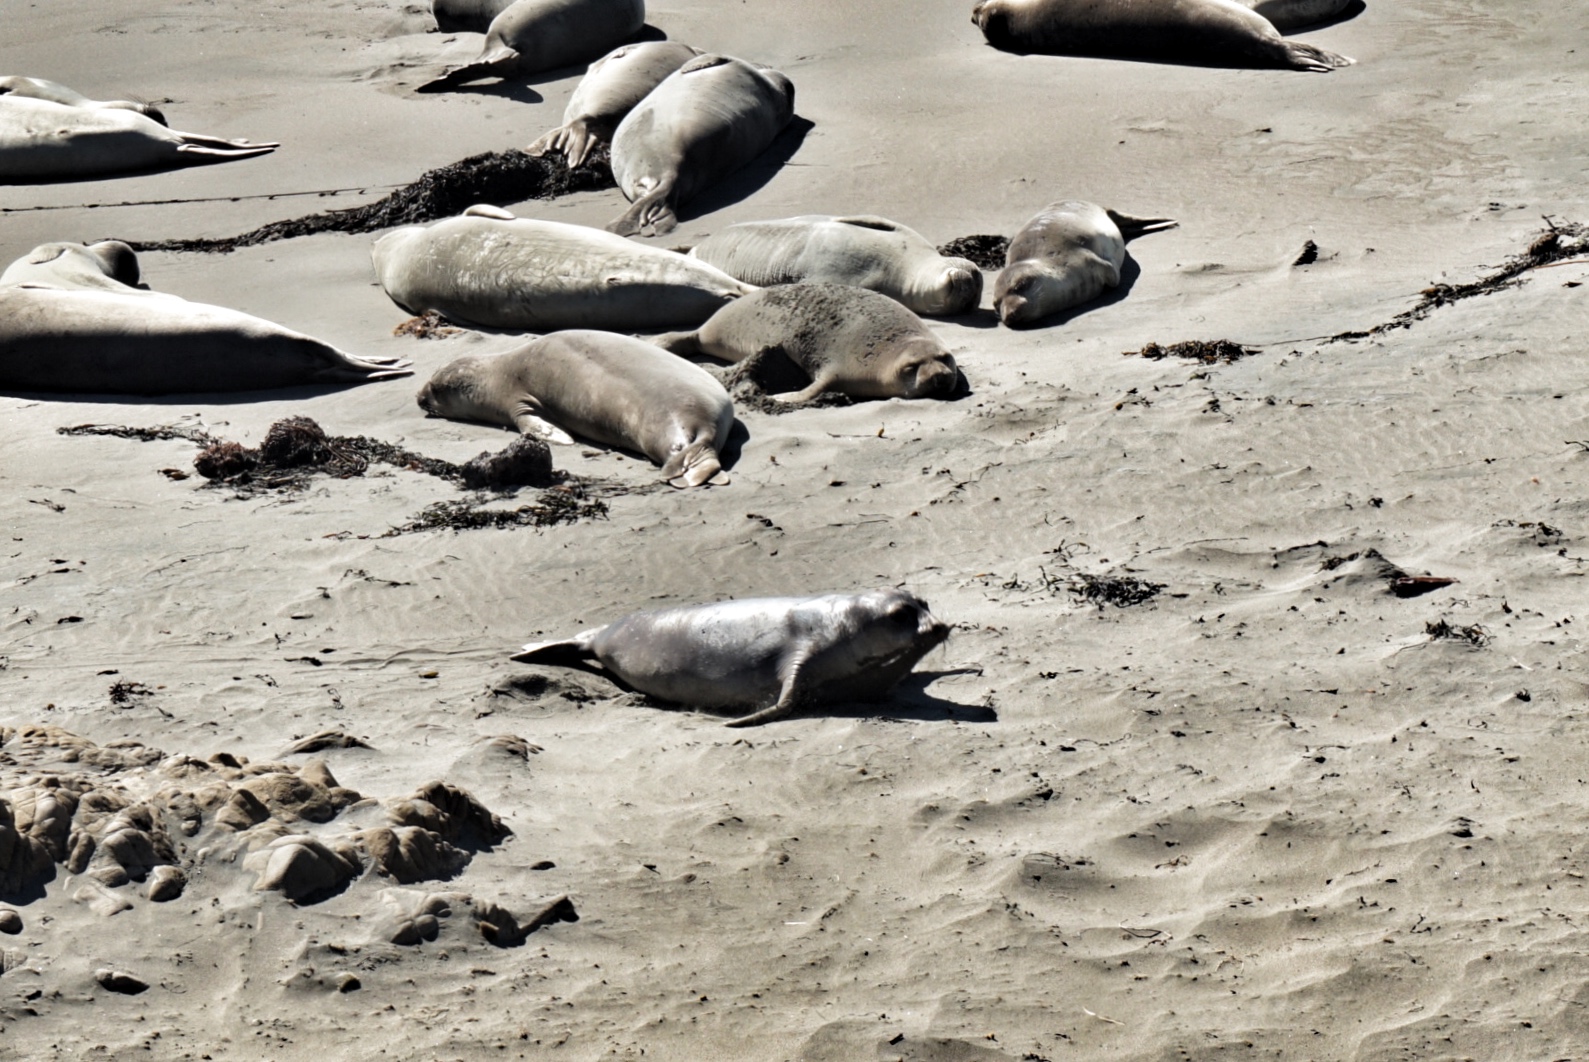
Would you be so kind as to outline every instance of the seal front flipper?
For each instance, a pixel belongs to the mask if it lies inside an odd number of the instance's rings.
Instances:
[[[513,414],[513,422],[521,434],[535,436],[550,442],[566,445],[573,445],[574,439],[564,430],[535,413],[527,411],[518,411]]]
[[[803,691],[799,686],[802,671],[811,654],[810,646],[802,646],[784,662],[784,675],[778,699],[773,705],[739,718],[727,721],[725,725],[731,727],[742,727],[755,726],[785,718],[798,707]]]
[[[174,134],[182,139],[176,150],[185,157],[195,157],[223,161],[249,158],[273,152],[280,144],[273,142],[254,143],[246,140],[229,140],[194,134],[178,132]]]
[[[1353,65],[1357,62],[1351,58],[1300,42],[1286,40],[1284,44],[1285,53],[1291,67],[1300,70],[1328,73],[1335,69]]]

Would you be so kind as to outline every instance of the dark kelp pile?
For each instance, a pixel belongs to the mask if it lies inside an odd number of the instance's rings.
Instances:
[[[1546,216],[1546,229],[1537,234],[1523,253],[1509,257],[1500,267],[1475,281],[1461,285],[1437,284],[1423,290],[1419,303],[1388,321],[1365,330],[1344,332],[1329,337],[1331,341],[1361,339],[1408,327],[1426,318],[1436,309],[1470,298],[1517,286],[1528,272],[1566,260],[1589,255],[1589,227],[1574,222],[1556,222]]]
[[[249,448],[196,429],[177,427],[137,428],[112,425],[82,425],[57,429],[59,434],[75,436],[101,435],[145,441],[183,439],[203,447],[193,465],[210,487],[226,487],[243,496],[305,488],[316,475],[343,478],[362,476],[372,464],[382,464],[440,478],[467,490],[499,492],[494,496],[434,503],[408,523],[386,532],[386,536],[439,528],[468,529],[482,527],[545,526],[607,516],[606,502],[619,488],[591,483],[553,469],[549,448],[542,439],[519,435],[501,452],[484,452],[462,465],[433,458],[369,437],[330,436],[310,417],[290,417],[272,424],[259,448]],[[509,495],[521,486],[541,489],[541,499],[513,510],[490,510],[482,507]]]
[[[1123,356],[1139,356],[1153,360],[1175,357],[1199,362],[1203,364],[1231,363],[1257,353],[1257,349],[1244,346],[1228,340],[1201,341],[1197,340],[1163,345],[1151,342],[1139,350],[1123,352]]]
[[[970,260],[980,268],[990,270],[1001,270],[1006,263],[1006,255],[1009,243],[1008,238],[997,235],[982,234],[957,238],[938,248],[940,254],[951,257],[960,257]]]
[[[575,192],[615,187],[606,148],[601,148],[582,166],[570,169],[560,157],[537,157],[518,150],[479,154],[428,172],[376,202],[354,208],[324,212],[272,223],[234,237],[142,242],[126,241],[137,251],[229,252],[241,247],[324,232],[367,233],[394,226],[423,223],[455,215],[475,204],[506,205],[530,199],[550,199]]]

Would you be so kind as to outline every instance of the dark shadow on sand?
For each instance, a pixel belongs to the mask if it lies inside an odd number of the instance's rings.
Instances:
[[[799,149],[814,123],[796,115],[767,149],[744,167],[677,209],[676,214],[681,222],[692,220],[744,200],[768,184]]]
[[[410,384],[414,377],[410,375],[379,380],[296,386],[276,389],[227,392],[183,392],[153,395],[103,393],[91,394],[26,391],[9,388],[0,382],[0,396],[34,401],[187,407],[194,404],[226,405],[267,401],[286,401],[301,400],[342,391],[355,387],[394,383]]]

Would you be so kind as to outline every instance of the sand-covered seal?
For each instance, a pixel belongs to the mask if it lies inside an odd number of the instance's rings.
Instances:
[[[371,252],[379,281],[390,298],[412,314],[436,311],[457,322],[486,327],[544,332],[574,327],[635,331],[699,324],[727,302],[756,290],[711,266],[680,253],[640,244],[598,229],[565,223],[517,218],[501,208],[476,205],[453,219],[395,230],[377,240]]]
[[[607,332],[572,330],[544,336],[505,354],[461,357],[440,369],[418,393],[418,405],[431,415],[503,425],[556,442],[573,443],[570,434],[643,454],[662,467],[662,477],[675,487],[728,484],[719,456],[735,420],[732,402],[721,384],[705,370],[636,338]]]
[[[1155,60],[1202,65],[1290,69],[1325,72],[1354,63],[1351,59],[1305,43],[1284,39],[1273,24],[1236,0],[981,0],[973,9],[972,18],[992,46],[1011,52]]]
[[[150,394],[232,392],[296,386],[350,384],[410,374],[405,360],[357,357],[305,335],[245,313],[140,289],[137,257],[127,244],[110,241],[89,245],[63,243],[42,245],[0,274],[0,391],[88,394]]]
[[[168,124],[162,112],[157,107],[147,102],[134,100],[93,100],[64,85],[43,79],[20,76],[0,76],[0,96],[9,95],[21,98],[41,99],[69,106],[110,109],[130,110],[144,115],[162,125]]]
[[[220,139],[175,131],[162,124],[164,116],[144,114],[137,104],[117,105],[123,101],[89,101],[85,106],[15,91],[0,94],[0,182],[86,179],[118,174],[167,169],[248,158],[272,152],[279,144]]]
[[[645,25],[645,0],[517,0],[496,13],[488,25],[482,51],[476,59],[418,87],[419,92],[440,91],[489,77],[520,77],[589,62],[636,36]]]
[[[984,287],[981,271],[967,259],[942,256],[926,238],[904,225],[880,217],[811,215],[778,220],[740,223],[724,229],[694,246],[689,253],[744,281],[763,287],[789,283],[822,281],[867,288],[891,297],[918,314],[955,315],[975,309]]]
[[[1177,225],[1172,219],[1132,217],[1083,201],[1061,201],[1050,204],[1025,224],[1008,245],[1005,267],[997,275],[994,288],[994,308],[1003,323],[1013,327],[1026,325],[1091,300],[1119,284],[1126,255],[1125,242],[1138,236]]]
[[[540,156],[554,152],[563,154],[570,169],[582,165],[599,144],[608,143],[621,120],[668,76],[702,52],[698,49],[675,41],[653,41],[623,45],[592,64],[574,91],[564,112],[563,125],[541,136],[526,149],[529,154]]]
[[[778,397],[801,402],[828,390],[859,398],[948,398],[959,389],[959,373],[953,355],[916,315],[886,295],[853,286],[824,283],[800,283],[761,289],[720,309],[698,331],[671,333],[653,338],[654,343],[683,356],[703,355],[734,363],[768,352],[779,352],[810,376],[812,383],[805,390]]]
[[[794,117],[794,85],[776,70],[721,55],[697,56],[671,74],[626,115],[612,136],[612,168],[617,184],[634,205],[607,228],[622,235],[664,233],[677,226],[676,207],[762,154]]]
[[[565,640],[530,644],[513,657],[515,661],[587,668],[592,659],[627,687],[664,700],[699,708],[750,708],[758,710],[728,722],[729,727],[758,725],[783,718],[800,708],[853,701],[879,701],[925,654],[947,639],[950,628],[933,616],[924,600],[902,590],[886,589],[862,593],[841,593],[822,596],[751,599],[639,612]]]

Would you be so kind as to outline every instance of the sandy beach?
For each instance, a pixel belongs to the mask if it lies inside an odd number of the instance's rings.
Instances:
[[[738,416],[747,433],[727,486],[676,492],[641,458],[586,445],[552,447],[556,467],[599,486],[604,513],[557,526],[391,532],[465,490],[391,464],[278,491],[208,486],[193,470],[194,441],[58,433],[78,424],[179,428],[254,446],[289,415],[453,463],[508,445],[511,432],[422,416],[414,392],[455,356],[512,349],[516,337],[475,331],[417,340],[374,279],[370,234],[325,233],[213,254],[147,251],[139,259],[153,289],[255,313],[360,355],[411,358],[415,376],[349,388],[137,400],[0,397],[8,441],[0,455],[0,796],[15,809],[64,792],[100,855],[58,853],[41,881],[0,894],[21,928],[0,938],[0,1058],[893,1060],[1554,1059],[1588,1058],[1589,688],[1582,635],[1589,510],[1589,359],[1582,340],[1589,257],[1540,250],[1540,233],[1589,220],[1583,117],[1589,100],[1589,9],[1505,0],[1372,0],[1351,18],[1295,36],[1358,61],[1329,75],[1009,54],[987,46],[962,0],[651,4],[646,21],[669,38],[777,67],[795,82],[798,121],[765,159],[689,205],[659,246],[684,247],[734,222],[813,214],[882,214],[935,240],[1013,232],[1049,201],[1075,198],[1180,224],[1133,241],[1121,289],[1081,311],[1015,332],[989,311],[933,321],[972,389],[957,401],[879,401]],[[0,42],[0,71],[53,79],[94,97],[157,100],[175,128],[282,143],[260,159],[123,178],[0,187],[0,266],[51,240],[225,238],[280,219],[365,204],[465,156],[521,148],[558,123],[581,70],[419,96],[416,83],[479,50],[479,34],[438,34],[424,4],[369,0],[231,6],[200,0],[12,4]],[[512,663],[517,648],[664,604],[905,586],[956,629],[883,704],[823,708],[753,730],[625,693],[595,675]],[[347,887],[314,903],[255,888],[270,840],[362,844]],[[152,808],[186,887],[166,902],[104,870],[110,835],[140,807]],[[604,226],[627,205],[613,189],[504,204],[521,216]],[[1192,340],[1240,344],[1243,356],[1217,362],[1126,354]],[[1468,298],[1439,293],[1490,276],[1535,247],[1532,265]]]

